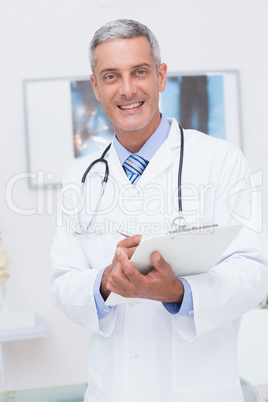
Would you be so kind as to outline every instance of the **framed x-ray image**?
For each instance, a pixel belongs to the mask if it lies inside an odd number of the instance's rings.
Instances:
[[[72,117],[74,152],[74,158],[81,158],[106,146],[112,141],[114,135],[114,131],[112,123],[106,116],[100,103],[95,98],[91,84],[89,80],[74,80],[70,82],[72,113]]]
[[[28,159],[29,181],[31,186],[61,183],[65,171],[74,161],[107,146],[112,141],[114,134],[113,125],[105,115],[101,105],[95,98],[89,77],[24,80],[25,121]],[[207,134],[230,141],[238,147],[242,147],[240,115],[239,76],[238,71],[222,71],[218,72],[173,73],[168,75],[166,88],[164,92],[160,94],[160,110],[165,117],[175,117],[185,129],[190,128],[197,129]],[[42,173],[43,179],[41,183],[37,180],[38,172]]]
[[[241,136],[240,103],[239,76],[238,71],[227,71],[225,72],[206,72],[170,74],[167,79],[167,83],[165,91],[160,95],[161,109],[164,115],[175,117],[184,129],[195,129],[214,137],[224,139],[230,141],[240,148],[242,145]]]

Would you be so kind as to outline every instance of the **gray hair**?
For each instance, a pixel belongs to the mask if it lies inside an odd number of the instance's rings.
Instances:
[[[158,71],[161,62],[160,49],[159,44],[155,36],[148,27],[136,21],[127,19],[117,19],[119,20],[111,21],[104,25],[96,31],[92,40],[89,47],[89,56],[91,68],[93,73],[94,73],[95,62],[94,53],[95,48],[102,43],[112,40],[119,39],[130,39],[138,37],[146,37],[148,40],[151,48],[152,56],[156,64],[156,67]]]

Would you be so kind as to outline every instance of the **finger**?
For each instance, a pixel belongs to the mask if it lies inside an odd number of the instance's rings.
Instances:
[[[129,248],[124,248],[124,250],[128,258],[128,260],[130,260],[135,251],[137,247],[133,247]],[[118,262],[116,253],[115,253],[112,263],[113,269],[114,269],[117,262]]]
[[[111,273],[109,277],[108,282],[114,286],[119,286],[124,287],[129,281],[129,280],[122,269],[121,264],[117,261],[115,268]]]
[[[159,252],[156,251],[152,253],[151,258],[152,265],[154,266],[156,270],[163,273],[171,270],[171,267],[161,255]]]
[[[137,247],[141,241],[142,235],[135,235],[126,238],[122,240],[118,243],[118,247],[122,247],[126,248]]]
[[[133,292],[133,286],[123,271],[120,264],[118,263],[115,270],[113,272],[110,276],[107,284],[107,288],[111,291],[112,291],[126,297],[129,297],[129,294]]]
[[[112,278],[110,278],[108,283],[107,284],[107,288],[108,290],[116,293],[121,295],[125,297],[127,297],[127,294],[123,287],[114,282]]]
[[[130,259],[135,251],[141,240],[142,236],[143,235],[136,235],[123,239],[125,240],[120,241],[117,246],[124,249],[128,257],[128,259]]]
[[[116,252],[116,256],[117,260],[120,264],[121,268],[125,275],[134,286],[139,286],[144,279],[145,278],[133,265],[129,260],[127,254],[124,249],[120,248],[117,248]]]
[[[124,297],[128,297],[128,296],[125,290],[120,286],[116,284],[110,279],[108,283],[107,284],[107,289],[112,292],[116,293]]]
[[[128,259],[132,259],[131,258],[137,248],[137,245],[136,247],[126,248],[124,248],[124,250],[126,253],[128,257]]]

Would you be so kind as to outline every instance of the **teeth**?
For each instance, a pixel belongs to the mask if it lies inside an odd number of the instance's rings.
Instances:
[[[140,106],[144,103],[142,102],[138,102],[140,103],[134,103],[129,105],[119,106],[119,108],[123,110],[127,110],[135,108]]]

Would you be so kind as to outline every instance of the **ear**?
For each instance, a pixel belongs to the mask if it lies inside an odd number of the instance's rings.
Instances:
[[[163,92],[165,90],[167,77],[167,65],[165,63],[161,63],[158,72],[158,78],[159,92]]]
[[[91,83],[93,88],[94,94],[96,98],[100,103],[101,99],[100,101],[100,95],[96,80],[93,74],[91,74],[90,77]]]

